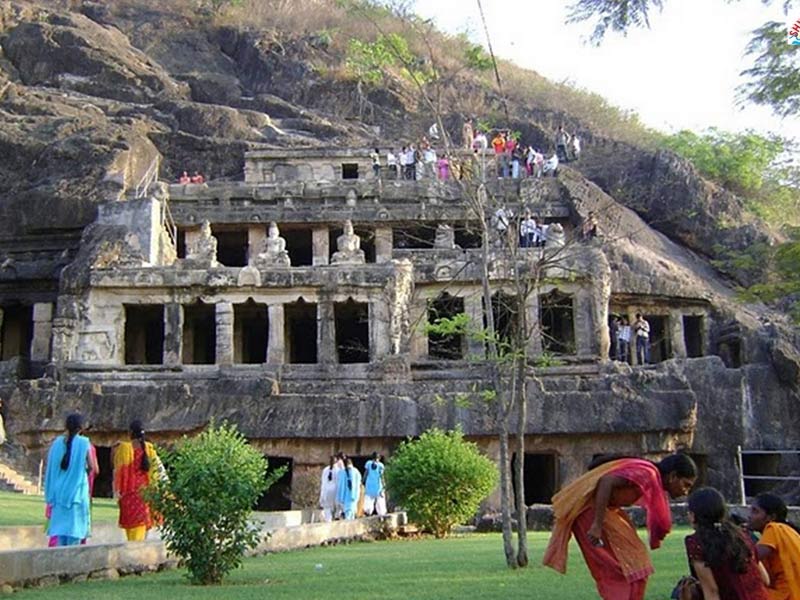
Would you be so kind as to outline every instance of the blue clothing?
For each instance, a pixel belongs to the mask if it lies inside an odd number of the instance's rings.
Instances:
[[[383,491],[383,480],[382,478],[385,468],[383,464],[377,461],[369,460],[365,466],[365,495],[375,498],[379,496]]]
[[[354,519],[360,494],[361,484],[361,476],[357,469],[353,467],[347,467],[338,471],[337,478],[337,503],[342,506],[345,514],[345,519]]]
[[[647,364],[650,362],[650,348],[649,339],[642,336],[636,335],[636,352],[637,360],[640,365]]]
[[[82,540],[88,536],[90,528],[90,503],[87,467],[90,445],[88,438],[77,434],[73,439],[71,446],[70,462],[66,470],[61,470],[61,461],[67,449],[66,436],[59,436],[52,444],[48,454],[44,486],[45,490],[45,501],[52,509],[48,530],[48,536],[60,536]]]

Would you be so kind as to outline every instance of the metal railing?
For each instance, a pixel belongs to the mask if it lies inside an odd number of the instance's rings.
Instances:
[[[800,450],[743,450],[741,446],[737,446],[737,456],[739,471],[739,488],[741,504],[746,504],[745,480],[795,481],[800,482],[800,476],[756,475],[745,475],[744,470],[743,456],[748,455],[796,455],[800,456]]]
[[[161,157],[158,154],[153,160],[145,173],[134,188],[134,197],[137,199],[144,198],[149,192],[150,188],[158,179],[160,168]]]

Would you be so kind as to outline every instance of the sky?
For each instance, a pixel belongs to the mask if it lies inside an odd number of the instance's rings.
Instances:
[[[736,105],[736,87],[744,81],[738,74],[752,63],[744,54],[752,30],[769,20],[788,21],[782,10],[782,1],[774,0],[770,6],[764,6],[760,0],[742,0],[730,3],[723,0],[665,0],[663,11],[650,14],[651,29],[631,30],[626,37],[611,32],[599,48],[585,43],[594,26],[588,22],[566,25],[568,0],[482,0],[495,54],[556,81],[565,81],[600,94],[617,107],[634,110],[645,124],[665,132],[689,129],[699,132],[711,126],[733,131],[753,129],[762,134],[771,132],[800,140],[800,118],[776,118],[767,107],[745,104],[742,109]],[[452,33],[467,31],[475,42],[486,43],[475,0],[417,0],[416,11],[426,18],[433,18],[440,28]]]

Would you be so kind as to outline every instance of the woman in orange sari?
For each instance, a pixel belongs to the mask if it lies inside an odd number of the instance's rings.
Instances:
[[[762,533],[757,545],[758,557],[764,565],[770,578],[767,592],[770,600],[800,600],[800,533],[794,525],[787,522],[788,508],[779,496],[769,493],[758,494],[750,508],[748,524],[751,529]]]
[[[130,423],[130,441],[122,442],[115,449],[113,458],[114,468],[114,493],[120,507],[119,526],[125,530],[128,541],[144,541],[147,532],[154,524],[150,509],[142,497],[141,492],[157,475],[160,462],[153,445],[145,440],[145,434],[141,421],[135,420]]]
[[[600,597],[606,600],[640,600],[644,598],[647,579],[654,570],[646,548],[639,538],[634,526],[622,508],[633,504],[645,508],[651,549],[657,549],[671,529],[671,514],[667,496],[674,498],[686,495],[696,480],[697,469],[691,458],[684,454],[672,454],[656,464],[646,460],[635,458],[621,458],[596,466],[560,491],[553,499],[553,509],[556,522],[542,563],[562,573],[566,572],[567,552],[570,536],[574,535],[597,586]]]

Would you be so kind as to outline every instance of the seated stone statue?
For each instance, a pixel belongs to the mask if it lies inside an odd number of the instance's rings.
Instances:
[[[435,249],[449,249],[451,250],[456,248],[454,232],[453,227],[445,223],[440,223],[437,227],[435,235],[434,246]]]
[[[559,248],[564,247],[566,242],[564,228],[558,223],[554,223],[547,228],[547,236],[546,247],[551,248]]]
[[[337,238],[337,249],[332,258],[332,264],[365,264],[365,254],[360,245],[360,237],[354,233],[352,222],[348,219],[344,224],[344,233]]]
[[[217,240],[213,235],[211,229],[210,222],[206,220],[201,224],[200,233],[188,246],[186,260],[195,263],[210,266],[217,266]]]
[[[258,252],[253,262],[255,266],[259,267],[280,266],[291,266],[290,258],[286,246],[286,241],[280,234],[277,224],[272,221],[269,226],[268,235],[264,240],[261,251]]]

